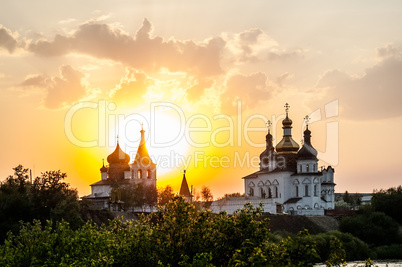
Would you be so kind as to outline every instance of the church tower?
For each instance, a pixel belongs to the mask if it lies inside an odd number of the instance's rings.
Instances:
[[[151,185],[156,187],[156,164],[152,160],[149,155],[147,148],[146,147],[145,138],[144,134],[145,132],[142,128],[140,132],[141,134],[141,138],[134,162],[132,163],[131,168],[132,173],[131,174],[132,179],[136,182],[141,182],[145,185]]]
[[[189,187],[186,178],[185,173],[186,175],[186,170],[184,170],[183,175],[183,177],[179,193],[179,195],[183,196],[183,197],[186,201],[191,202],[192,200],[192,195],[189,189]]]
[[[292,126],[292,121],[289,117],[288,114],[290,106],[286,103],[285,105],[286,117],[282,122],[283,136],[282,140],[276,145],[276,151],[278,155],[278,167],[283,170],[292,171],[296,171],[296,162],[297,152],[299,149],[299,145],[293,140],[291,132]]]
[[[260,155],[260,170],[269,171],[273,171],[277,166],[276,158],[277,154],[274,149],[273,142],[273,137],[270,132],[271,121],[268,120],[267,125],[268,128],[268,132],[266,136],[266,148]]]

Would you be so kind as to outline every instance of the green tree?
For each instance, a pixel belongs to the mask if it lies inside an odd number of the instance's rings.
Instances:
[[[0,185],[0,240],[4,239],[8,231],[17,232],[19,226],[18,221],[30,222],[34,219],[38,219],[44,222],[49,219],[56,221],[65,220],[71,223],[71,226],[78,227],[82,225],[83,221],[81,217],[81,208],[78,199],[78,195],[76,189],[71,189],[68,184],[64,182],[66,174],[59,171],[53,171],[42,173],[40,177],[36,177],[32,185],[29,180],[28,170],[19,165],[13,169],[15,174],[10,176]]]
[[[201,197],[203,201],[208,202],[212,201],[213,200],[213,196],[211,191],[209,187],[205,186],[203,186],[201,192]]]
[[[379,212],[383,212],[394,219],[400,224],[402,224],[402,185],[397,187],[393,187],[386,190],[381,189],[380,191],[374,193],[373,198],[372,196],[371,204],[374,210]]]
[[[166,205],[169,202],[173,199],[175,195],[173,189],[170,185],[167,185],[165,188],[158,190],[158,204],[162,206]]]
[[[398,235],[398,231],[399,227],[398,223],[388,216],[383,213],[379,212],[372,212],[368,213],[360,214],[359,215],[348,217],[343,218],[340,223],[339,228],[342,232],[349,233],[359,238],[365,242],[371,245],[383,245],[392,243],[397,241]]]

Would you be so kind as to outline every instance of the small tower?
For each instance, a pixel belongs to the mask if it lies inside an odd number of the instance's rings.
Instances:
[[[137,182],[141,182],[145,185],[151,185],[156,187],[156,165],[150,157],[146,147],[145,138],[144,134],[145,132],[142,128],[140,132],[141,136],[139,147],[138,147],[135,159],[131,166],[132,174],[132,178]]]
[[[318,172],[318,166],[317,151],[311,144],[311,132],[308,128],[309,117],[307,116],[304,118],[306,122],[306,129],[304,132],[304,139],[302,148],[298,151],[297,156],[297,173],[314,173]]]
[[[277,168],[276,167],[276,153],[274,150],[273,141],[273,137],[270,132],[271,121],[267,121],[268,132],[266,136],[266,148],[260,155],[260,170],[271,171],[272,171]]]
[[[108,169],[104,166],[104,159],[101,161],[103,161],[103,165],[100,169],[101,175],[101,180],[107,180],[107,173]]]
[[[186,174],[186,170],[184,170],[183,175],[183,177],[181,185],[179,194],[184,197],[185,200],[189,202],[193,201],[192,200],[192,196],[190,191],[188,185],[185,174]]]

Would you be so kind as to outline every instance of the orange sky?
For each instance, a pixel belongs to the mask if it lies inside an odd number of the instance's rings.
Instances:
[[[19,163],[32,169],[35,175],[48,170],[61,170],[67,173],[69,182],[82,196],[90,193],[90,184],[99,180],[102,159],[114,150],[117,133],[124,150],[133,157],[138,145],[142,122],[146,131],[148,150],[158,165],[158,187],[170,184],[178,191],[183,169],[187,169],[188,183],[198,189],[205,185],[210,187],[215,197],[232,192],[244,192],[242,177],[258,169],[258,156],[264,149],[267,119],[272,120],[275,143],[282,138],[281,120],[284,114],[284,103],[290,103],[290,117],[293,121],[293,139],[301,144],[304,115],[311,115],[312,144],[319,151],[320,165],[331,165],[335,167],[336,192],[366,192],[402,184],[399,172],[402,129],[402,41],[399,27],[402,21],[402,3],[398,1],[338,1],[334,2],[312,1],[254,1],[250,4],[243,1],[105,1],[26,1],[3,3],[0,12],[0,114],[1,132],[0,179],[6,178]]]

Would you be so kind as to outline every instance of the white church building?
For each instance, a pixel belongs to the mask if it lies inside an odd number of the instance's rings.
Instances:
[[[283,127],[283,138],[274,148],[273,143],[273,139],[268,126],[268,133],[266,136],[266,149],[260,154],[260,169],[257,171],[242,178],[244,181],[245,197],[227,197],[213,202],[210,208],[213,212],[219,212],[224,210],[231,214],[239,208],[242,208],[246,202],[250,202],[254,206],[258,206],[261,202],[264,207],[264,211],[273,214],[278,214],[283,213],[295,215],[324,215],[326,209],[334,209],[335,196],[334,189],[335,185],[334,180],[334,170],[331,166],[319,168],[318,163],[317,152],[311,144],[311,132],[308,127],[308,118],[306,115],[306,129],[304,132],[304,141],[302,146],[299,150],[299,146],[292,138],[291,130],[292,128],[292,120],[288,117],[289,105],[286,103],[286,118],[282,121]]]

